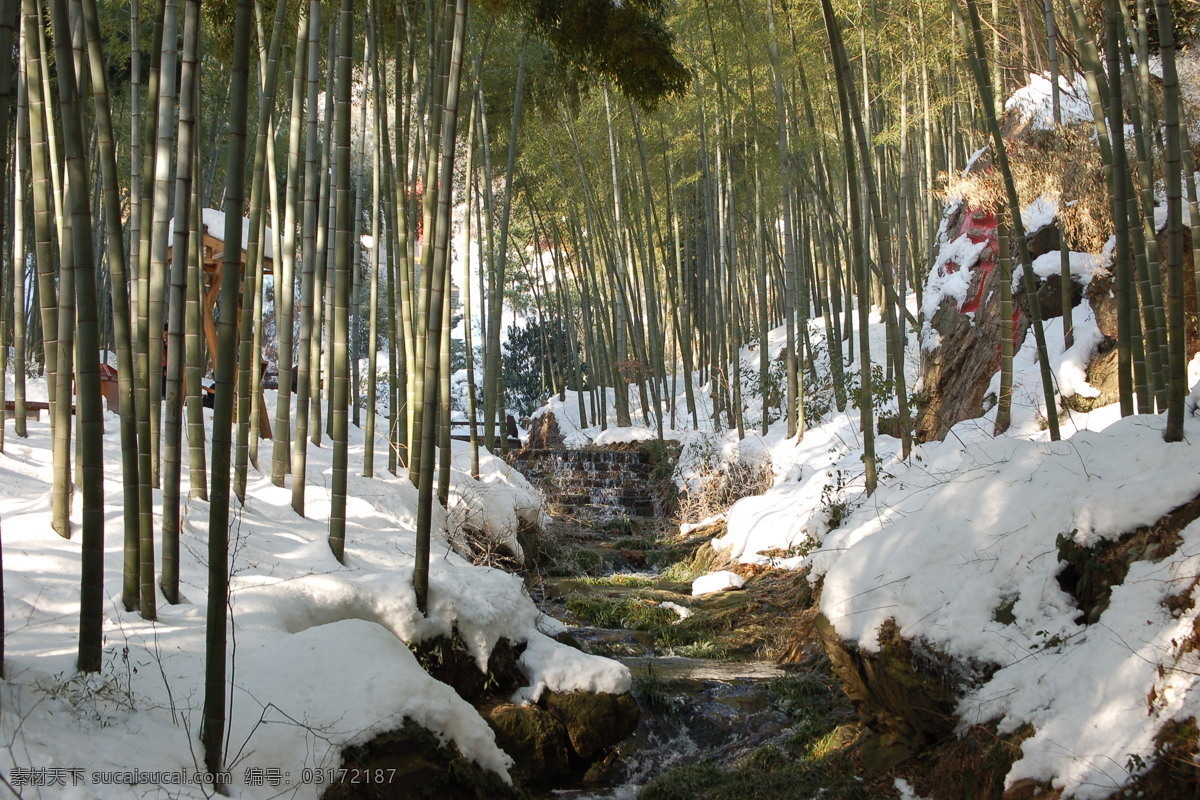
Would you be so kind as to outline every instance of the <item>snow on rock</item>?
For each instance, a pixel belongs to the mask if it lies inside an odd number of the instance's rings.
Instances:
[[[1090,398],[1099,396],[1101,392],[1087,382],[1087,367],[1105,337],[1099,329],[1091,304],[1083,303],[1075,309],[1073,317],[1073,346],[1067,350],[1060,316],[1045,320],[1043,326],[1056,396],[1062,398],[1077,395]],[[1045,403],[1034,337],[1027,336],[1013,361],[1014,381],[1012,396],[1011,425],[1021,434],[1035,434],[1044,427]],[[991,396],[998,396],[1000,385],[1000,373],[996,372],[987,391]],[[993,407],[984,418],[994,420],[996,411]],[[1071,419],[1067,417],[1064,424],[1071,426]]]
[[[732,589],[739,589],[745,585],[745,579],[739,575],[727,570],[722,570],[697,577],[692,583],[692,597]]]
[[[1034,130],[1052,130],[1055,126],[1052,98],[1053,88],[1048,73],[1039,74],[1031,73],[1028,84],[1015,92],[1005,103],[1005,110],[1016,114],[1021,121],[1025,122]],[[1064,125],[1091,122],[1092,114],[1085,77],[1079,73],[1071,81],[1065,76],[1059,76],[1061,118]]]
[[[518,690],[512,700],[517,703],[536,702],[546,688],[557,693],[583,691],[616,694],[629,691],[632,684],[631,673],[623,664],[601,657],[588,654],[574,648],[560,644],[541,634],[526,639],[527,646],[518,663],[530,679],[529,685]]]
[[[452,465],[449,507],[451,524],[459,528],[467,528],[483,533],[489,542],[507,550],[519,558],[524,556],[516,532],[523,526],[534,526],[540,524],[542,515],[542,500],[536,489],[517,471],[482,447],[479,450],[479,479],[470,477],[471,455],[469,442],[452,441]]]
[[[1022,222],[1028,234],[1032,234],[1053,223],[1058,215],[1058,202],[1045,195],[1041,195],[1030,204],[1022,208]]]
[[[1071,251],[1069,255],[1069,271],[1073,280],[1077,283],[1086,286],[1098,270],[1107,268],[1109,262],[1093,254]],[[1057,251],[1051,251],[1035,258],[1032,265],[1035,275],[1041,278],[1045,278],[1061,274],[1061,253]],[[1013,286],[1014,290],[1020,285],[1022,278],[1019,272],[1013,275]]]
[[[931,269],[924,291],[922,309],[924,320],[922,339],[925,351],[934,350],[937,344],[930,321],[945,299],[952,299],[956,305],[961,305],[966,301],[972,280],[972,269],[989,245],[988,240],[975,241],[966,233],[951,241],[943,243],[938,250],[938,256]]]
[[[670,601],[662,601],[659,606],[675,612],[678,617],[677,623],[685,620],[693,616],[692,610],[681,605]]]
[[[1183,544],[1176,554],[1159,562],[1135,561],[1122,584],[1113,589],[1110,605],[1094,626],[1060,643],[1044,636],[1042,642],[1030,641],[1027,657],[1007,664],[986,685],[963,700],[959,710],[965,723],[1000,719],[999,730],[1004,735],[1029,722],[1036,732],[1022,744],[1022,756],[1013,766],[1006,781],[1009,785],[1024,778],[1054,782],[1082,800],[1100,800],[1121,788],[1130,754],[1138,754],[1149,764],[1159,726],[1170,720],[1187,718],[1200,712],[1196,677],[1200,659],[1180,645],[1194,635],[1194,615],[1174,613],[1164,601],[1174,595],[1185,596],[1195,593],[1194,577],[1200,572],[1200,523],[1194,523],[1183,532]]]
[[[465,757],[506,778],[512,760],[496,746],[493,733],[482,717],[450,687],[430,677],[402,641],[376,624],[359,619],[347,619],[279,638],[245,655],[237,665],[239,677],[230,732],[232,741],[253,741],[252,763],[267,767],[292,761],[297,735],[293,721],[302,719],[307,727],[322,732],[331,744],[345,747],[364,743],[379,734],[398,729],[406,718],[435,733],[444,742],[454,742]],[[312,763],[313,768],[337,768],[336,758],[329,754],[324,761]],[[356,686],[353,692],[330,691],[337,686]]]

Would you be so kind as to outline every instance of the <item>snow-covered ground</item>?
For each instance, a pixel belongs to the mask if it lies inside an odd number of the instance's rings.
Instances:
[[[706,415],[712,405],[699,385],[703,431],[667,430],[685,445],[679,483],[694,486],[708,467],[739,461],[770,465],[776,479],[768,492],[740,500],[726,513],[727,531],[711,543],[739,562],[806,570],[822,588],[820,607],[840,635],[869,653],[878,648],[879,626],[893,619],[902,634],[958,659],[965,688],[957,709],[964,724],[995,722],[1003,734],[1030,724],[1033,731],[1006,780],[1046,780],[1078,799],[1106,798],[1155,762],[1155,735],[1166,722],[1200,715],[1200,663],[1194,626],[1200,571],[1200,521],[1184,528],[1178,550],[1160,560],[1136,562],[1096,622],[1084,625],[1076,602],[1058,586],[1061,542],[1091,546],[1153,522],[1200,493],[1200,421],[1189,414],[1184,442],[1163,443],[1164,418],[1153,414],[1122,418],[1114,405],[1083,414],[1060,410],[1063,441],[1050,443],[1032,335],[1015,356],[1012,425],[1005,436],[994,437],[995,410],[955,426],[944,441],[919,445],[902,461],[899,441],[884,435],[875,440],[880,479],[876,493],[865,496],[862,440],[856,410],[828,413],[796,440],[777,421],[765,435],[716,429]],[[1060,319],[1044,321],[1058,397],[1098,395],[1086,379],[1086,367],[1102,337],[1086,302],[1074,310],[1075,344],[1065,349]],[[646,438],[651,428],[580,427],[575,397],[548,403],[570,445]],[[1072,268],[1081,284],[1108,264],[1105,255],[1072,254]],[[825,360],[823,320],[809,323],[819,357]],[[742,349],[742,372],[757,375],[757,351]],[[883,326],[873,316],[872,351],[882,357]],[[1200,356],[1189,367],[1190,386],[1200,381]],[[781,345],[782,329],[771,332],[771,357]],[[955,285],[928,286],[935,289],[953,297]],[[639,419],[635,393],[630,392],[634,420]],[[913,335],[908,350],[915,355],[920,345]],[[747,408],[754,412],[758,398],[746,397]]]
[[[528,682],[514,700],[535,700],[544,689],[625,692],[631,683],[625,666],[559,644],[549,637],[562,626],[537,612],[518,577],[499,570],[475,567],[436,541],[430,569],[430,615],[418,614],[411,585],[417,493],[405,477],[349,478],[346,565],[333,559],[327,541],[331,449],[328,442],[309,451],[306,519],[292,512],[289,492],[251,468],[247,504],[231,513],[228,765],[234,796],[317,798],[345,748],[412,720],[457,746],[471,760],[506,777],[510,761],[479,714],[448,686],[430,678],[404,643],[456,630],[481,665],[501,637],[526,646],[519,662]],[[55,536],[49,525],[50,437],[47,421],[29,423],[29,439],[16,438],[10,425],[0,462],[0,519],[3,531],[6,679],[0,687],[0,771],[24,798],[201,798],[212,789],[192,780],[204,761],[198,742],[203,684],[208,521],[208,503],[186,499],[181,568],[183,603],[171,606],[158,594],[158,621],[150,623],[121,607],[121,485],[117,416],[105,415],[106,574],[103,671],[86,677],[75,672],[81,542]],[[520,475],[485,453],[478,482],[465,473],[470,455],[456,443],[451,519],[484,532],[501,544],[514,542],[517,523],[539,518],[542,502]],[[351,427],[350,469],[361,468],[364,441]],[[376,464],[386,465],[386,441],[375,441]],[[269,465],[271,442],[263,442],[263,466]]]

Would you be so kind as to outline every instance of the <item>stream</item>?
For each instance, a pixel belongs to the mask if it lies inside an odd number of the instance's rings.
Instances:
[[[585,651],[614,658],[629,666],[642,716],[636,731],[578,786],[553,790],[549,798],[635,798],[649,782],[678,766],[700,764],[731,770],[755,753],[771,746],[787,752],[796,750],[797,719],[786,689],[803,678],[794,668],[782,669],[774,658],[767,658],[761,632],[747,634],[743,629],[757,604],[748,591],[735,591],[693,599],[683,550],[658,547],[664,542],[643,534],[627,519],[620,524],[596,525],[556,522],[550,531],[562,545],[557,576],[545,578],[530,590],[543,612],[565,623],[574,642]]]

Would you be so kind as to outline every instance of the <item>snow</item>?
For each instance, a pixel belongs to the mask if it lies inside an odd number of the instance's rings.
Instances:
[[[234,796],[318,798],[325,786],[302,780],[303,771],[336,768],[343,750],[412,719],[479,765],[506,778],[510,761],[477,711],[420,667],[407,644],[456,631],[481,667],[501,637],[524,647],[519,663],[527,682],[512,699],[533,702],[545,691],[625,692],[632,685],[628,669],[616,662],[581,652],[549,638],[563,628],[539,612],[516,575],[471,564],[452,550],[443,535],[434,540],[428,615],[418,613],[411,585],[417,492],[404,473],[366,479],[355,473],[367,444],[352,426],[345,566],[334,559],[326,542],[332,447],[309,448],[306,518],[290,508],[291,492],[250,467],[246,506],[234,505],[231,518],[228,755]],[[208,503],[185,498],[181,561],[182,603],[170,606],[159,593],[157,622],[147,622],[121,606],[121,482],[117,416],[105,415],[105,604],[103,670],[89,677],[75,672],[81,542],[55,536],[49,525],[50,434],[48,422],[30,421],[27,440],[8,432],[0,466],[5,582],[5,682],[0,684],[0,768],[10,777],[17,768],[79,768],[79,784],[65,791],[78,798],[204,797],[211,787],[177,781],[192,775],[204,761],[198,740],[203,682],[207,579]],[[523,478],[498,459],[483,454],[480,479],[469,477],[467,444],[454,443],[450,524],[469,525],[501,547],[516,547],[515,528],[541,516],[540,500]],[[288,782],[264,787],[247,780],[247,770],[281,770]],[[123,785],[100,785],[101,772],[124,770],[167,775],[125,774]],[[63,796],[59,788],[24,786],[25,798]],[[386,439],[374,441],[376,464],[386,464]],[[447,522],[435,505],[435,528]],[[275,393],[265,392],[269,412]]]
[[[899,793],[899,800],[925,800],[925,798],[919,796],[908,782],[901,778],[895,778],[893,786]]]
[[[691,596],[698,596],[733,589],[742,588],[745,584],[745,579],[733,572],[726,570],[720,570],[696,578],[692,583]]]
[[[1107,268],[1109,262],[1089,253],[1069,252],[1069,270],[1073,280],[1086,287],[1097,270]],[[1059,251],[1051,251],[1035,258],[1032,265],[1034,273],[1040,278],[1044,278],[1061,274],[1061,255]],[[1014,274],[1012,288],[1016,289],[1022,279],[1021,274]]]
[[[624,443],[632,443],[657,439],[657,432],[648,428],[636,426],[621,428],[613,428],[601,432],[593,438],[592,444],[599,446]]]
[[[988,246],[988,239],[975,242],[965,233],[951,241],[943,241],[938,251],[938,255],[927,277],[922,306],[923,324],[922,342],[926,352],[935,349],[938,343],[938,337],[929,322],[946,299],[950,299],[959,307],[966,301],[970,289],[974,267]]]
[[[202,211],[202,223],[205,233],[223,242],[225,237],[226,217],[225,213],[219,210],[205,207]],[[274,235],[272,229],[267,226],[261,243],[263,258],[275,259],[274,246]],[[244,218],[241,227],[242,234],[241,238],[243,250],[247,250],[249,244],[250,222],[248,218]],[[174,217],[169,221],[169,230],[174,231]]]
[[[692,610],[681,605],[670,601],[659,602],[659,606],[675,612],[678,617],[676,624],[685,620],[693,616]]]
[[[1005,103],[1005,110],[1016,114],[1021,121],[1027,122],[1033,130],[1050,130],[1054,128],[1052,93],[1053,87],[1048,73],[1030,73],[1028,84],[1015,92]],[[1064,75],[1059,76],[1061,118],[1064,125],[1090,123],[1093,119],[1085,76],[1077,73],[1071,81]]]
[[[1013,435],[993,439],[989,418],[959,423],[944,441],[917,446],[908,462],[899,460],[895,440],[879,437],[883,476],[875,495],[864,497],[852,421],[844,418],[809,431],[792,454],[806,465],[799,480],[781,480],[764,495],[740,500],[729,512],[729,531],[712,545],[743,562],[809,569],[810,579],[822,582],[821,610],[841,636],[869,653],[878,647],[880,626],[893,619],[903,636],[955,658],[966,690],[958,710],[965,724],[996,722],[1004,733],[1030,723],[1035,729],[1007,780],[1043,779],[1079,798],[1103,798],[1129,779],[1124,767],[1131,752],[1151,764],[1155,734],[1164,722],[1200,713],[1200,659],[1177,646],[1191,635],[1194,613],[1173,617],[1162,598],[1193,593],[1200,566],[1200,523],[1188,527],[1178,552],[1160,562],[1137,562],[1096,625],[1081,624],[1075,602],[1059,588],[1055,537],[1066,536],[1086,546],[1151,523],[1200,492],[1200,421],[1189,418],[1185,443],[1162,442],[1163,419],[1151,415],[1124,418],[1111,408],[1063,421],[1071,438],[1052,444],[1033,426],[1017,426]],[[794,551],[789,558],[771,560],[762,553],[775,548]],[[1011,606],[1012,623],[997,621],[997,609]],[[844,519],[830,531],[830,518],[836,509]],[[985,666],[999,669],[988,679]]]
[[[1058,201],[1046,195],[1040,195],[1030,204],[1022,208],[1022,223],[1028,235],[1036,232],[1045,227],[1054,223],[1058,212]]]

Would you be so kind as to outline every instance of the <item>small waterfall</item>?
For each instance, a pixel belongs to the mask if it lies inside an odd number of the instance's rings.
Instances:
[[[653,467],[645,453],[635,450],[534,450],[512,453],[509,461],[542,493],[549,514],[595,523],[626,517],[646,517],[658,515],[663,509],[664,489],[652,479]]]

